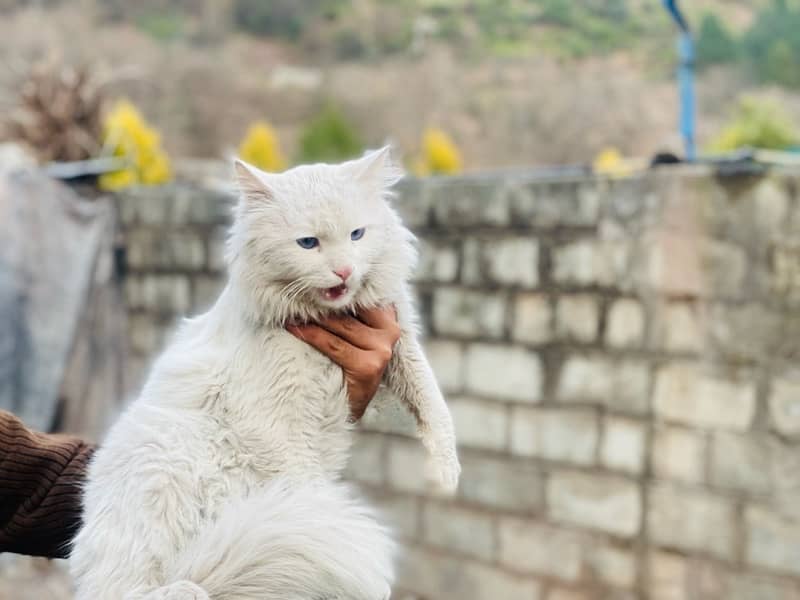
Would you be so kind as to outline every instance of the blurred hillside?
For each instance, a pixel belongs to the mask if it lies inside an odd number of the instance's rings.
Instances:
[[[88,63],[109,73],[111,94],[129,97],[160,130],[168,151],[179,156],[218,157],[236,147],[250,124],[260,119],[272,123],[287,155],[297,160],[304,126],[323,110],[335,105],[367,145],[379,144],[389,134],[411,160],[419,148],[424,128],[435,125],[452,135],[469,168],[590,161],[604,147],[615,146],[628,155],[650,155],[661,149],[681,149],[675,128],[677,100],[673,82],[675,31],[658,0],[357,0],[349,3],[342,0],[137,0],[0,0],[0,95],[8,105],[27,65],[47,55],[76,64]],[[796,122],[799,116],[800,2],[793,0],[709,0],[683,3],[698,38],[699,63],[698,100],[701,145],[717,135],[741,94],[772,96]]]

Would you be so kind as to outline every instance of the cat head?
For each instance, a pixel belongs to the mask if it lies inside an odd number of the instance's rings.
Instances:
[[[379,304],[395,295],[399,287],[405,285],[414,262],[413,236],[403,226],[388,202],[391,188],[404,173],[392,163],[390,152],[388,147],[367,154],[361,158],[336,165],[322,164],[300,166],[279,174],[264,172],[240,160],[235,162],[235,176],[241,194],[227,251],[232,282],[248,301],[251,316],[259,321],[281,324],[290,319],[314,319],[326,313]]]

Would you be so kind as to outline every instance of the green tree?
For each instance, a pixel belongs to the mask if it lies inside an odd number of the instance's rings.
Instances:
[[[788,3],[784,0],[773,0],[771,4],[761,10],[754,22],[743,37],[743,47],[759,79],[789,86],[800,86],[800,77],[797,66],[800,60],[800,6]]]
[[[309,122],[301,134],[299,158],[300,162],[336,161],[356,156],[363,150],[363,143],[357,130],[344,116],[341,112],[332,105],[328,105],[313,119]]]
[[[302,31],[304,14],[308,12],[310,6],[308,0],[236,0],[234,7],[234,16],[235,22],[240,29],[256,35],[268,35],[296,39]]]
[[[236,24],[240,29],[256,35],[276,36],[294,40],[301,36],[307,23],[311,20],[321,17],[328,18],[336,13],[343,0],[234,0],[234,19]]]
[[[568,0],[544,0],[542,3],[541,17],[544,21],[558,25],[567,26],[571,24],[573,20],[573,16],[572,3]]]
[[[790,147],[798,142],[798,137],[789,120],[776,102],[747,97],[740,100],[734,112],[733,118],[711,145],[711,149],[717,151],[730,151],[745,147],[782,150]]]
[[[798,60],[800,57],[794,52],[792,47],[788,41],[784,39],[778,39],[771,44],[768,49],[762,65],[762,75],[765,80],[778,82],[788,86],[796,87],[800,87],[800,68],[798,68]]]
[[[697,40],[697,58],[699,64],[704,65],[729,62],[735,59],[737,54],[736,42],[721,20],[714,13],[707,13],[702,19]]]

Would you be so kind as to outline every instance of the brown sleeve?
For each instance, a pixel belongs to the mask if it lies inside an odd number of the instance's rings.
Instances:
[[[69,544],[80,526],[81,514],[81,496],[87,465],[93,451],[93,446],[76,438],[55,434],[44,434],[30,431],[12,414],[0,410],[0,551],[56,558],[66,557],[69,553]]]

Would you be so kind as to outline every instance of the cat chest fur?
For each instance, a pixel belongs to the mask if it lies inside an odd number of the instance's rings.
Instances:
[[[341,369],[325,357],[283,330],[274,330],[253,336],[232,350],[219,385],[211,392],[215,397],[208,408],[224,441],[215,451],[221,464],[239,463],[265,476],[277,473],[304,478],[318,476],[335,477],[344,469],[351,440],[346,390]]]

